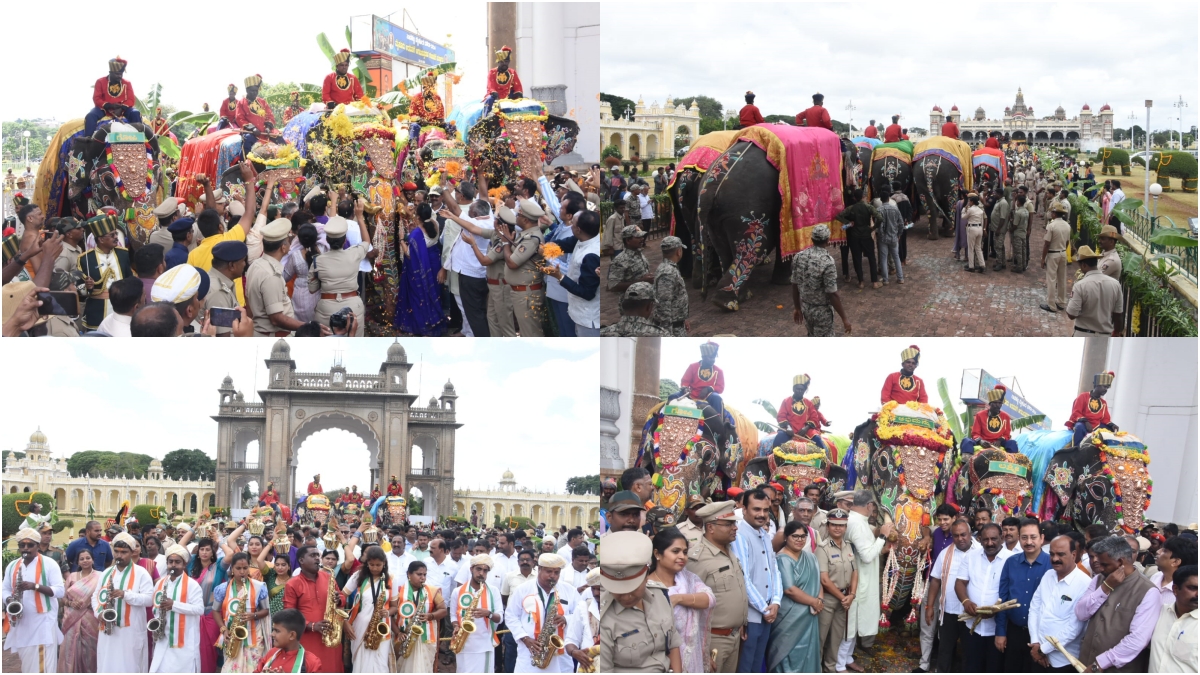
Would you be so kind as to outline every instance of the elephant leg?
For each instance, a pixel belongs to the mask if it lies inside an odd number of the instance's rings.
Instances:
[[[928,216],[928,240],[939,240],[939,226],[938,222],[939,218],[938,205],[935,203],[931,205]]]
[[[763,257],[767,242],[766,228],[771,227],[771,217],[766,215],[755,215],[753,211],[747,216],[741,216],[741,227],[729,231],[733,241],[731,263],[725,267],[723,274],[717,285],[717,292],[712,301],[725,309],[736,310],[742,295],[742,287],[750,277],[754,267]]]

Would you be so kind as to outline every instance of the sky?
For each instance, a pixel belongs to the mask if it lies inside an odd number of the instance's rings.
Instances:
[[[261,73],[265,83],[287,82],[320,84],[331,69],[315,38],[323,31],[336,51],[346,47],[344,34],[352,16],[393,14],[390,21],[401,26],[401,9],[408,11],[407,29],[416,26],[424,37],[439,44],[451,43],[463,78],[454,88],[456,101],[483,96],[490,59],[486,44],[486,2],[456,1],[421,3],[347,1],[296,6],[257,2],[238,3],[235,11],[209,11],[184,3],[156,3],[151,11],[111,11],[77,0],[50,3],[24,2],[7,7],[0,37],[8,63],[6,80],[22,82],[20,95],[5,96],[0,104],[0,120],[51,118],[61,122],[83,117],[90,108],[93,83],[108,72],[108,60],[118,55],[128,61],[126,76],[138,96],[144,97],[155,82],[163,84],[162,101],[179,109],[199,112],[206,101],[212,110],[226,95],[226,85],[234,82],[243,97],[245,77]],[[393,83],[403,80],[404,64],[393,64]]]
[[[754,91],[762,114],[795,114],[812,105],[811,94],[822,93],[832,118],[862,128],[870,118],[888,124],[892,114],[902,114],[901,125],[929,128],[929,110],[937,104],[946,112],[956,103],[966,119],[981,105],[990,119],[1001,119],[1004,107],[1012,105],[1019,86],[1038,117],[1051,115],[1060,104],[1070,119],[1088,102],[1094,114],[1106,102],[1114,108],[1114,126],[1129,129],[1129,116],[1136,108],[1139,126],[1146,127],[1144,100],[1152,99],[1151,129],[1178,128],[1176,102],[1182,94],[1184,132],[1197,123],[1197,5],[1193,2],[1157,2],[1149,15],[1131,3],[864,3],[727,3],[623,2],[607,0],[603,4],[601,91],[650,104],[667,99],[706,94],[737,112],[748,89]]]
[[[247,400],[260,400],[251,385],[267,386],[264,358],[268,358],[274,338],[231,340],[145,340],[30,340],[22,345],[22,358],[10,360],[4,379],[5,417],[0,433],[0,450],[25,450],[29,436],[39,427],[46,434],[54,459],[85,450],[131,451],[160,458],[175,448],[196,448],[216,457],[217,423],[209,417],[218,411],[220,383],[227,373]],[[519,487],[562,494],[569,477],[598,473],[598,356],[596,339],[401,339],[411,364],[408,385],[422,407],[450,379],[458,393],[455,456],[455,488],[481,489],[497,485],[504,470],[511,470]],[[297,477],[303,482],[318,472],[328,490],[354,484],[369,491],[368,453],[365,444],[349,431],[329,430],[312,435],[299,450]],[[343,349],[343,361],[348,373],[377,373],[391,339],[340,340],[293,339],[288,342],[299,372],[328,372],[336,349]]]
[[[791,392],[792,376],[806,372],[812,379],[806,397],[821,396],[821,413],[832,422],[829,432],[848,435],[879,408],[879,395],[886,376],[899,370],[902,351],[914,343],[912,339],[849,338],[836,342],[836,352],[806,354],[807,350],[833,343],[802,338],[725,338],[715,340],[720,346],[715,364],[725,372],[724,402],[755,421],[776,422],[753,400],[765,398],[777,407]],[[981,339],[923,338],[915,343],[922,353],[916,373],[928,388],[930,404],[942,408],[936,380],[945,377],[955,410],[961,414],[967,408],[958,397],[964,370],[981,368],[997,378],[1014,377],[1028,402],[1049,416],[1056,430],[1064,425],[1076,394],[1084,341],[1055,338],[992,338]],[[680,381],[689,364],[699,361],[699,347],[705,338],[670,338],[662,341],[659,377]]]

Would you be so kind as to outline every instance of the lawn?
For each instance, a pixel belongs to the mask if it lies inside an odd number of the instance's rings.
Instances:
[[[1158,211],[1159,216],[1168,216],[1177,227],[1186,228],[1188,218],[1198,217],[1198,196],[1196,192],[1182,192],[1180,179],[1172,178],[1172,191],[1165,191],[1159,196]],[[1146,204],[1148,212],[1154,213],[1153,199],[1145,199],[1144,193],[1146,169],[1134,164],[1131,168],[1133,176],[1105,176],[1096,171],[1095,176],[1097,181],[1102,183],[1106,179],[1115,178],[1121,180],[1123,193],[1129,198],[1142,199]],[[1155,176],[1151,171],[1151,185]],[[1167,226],[1171,223],[1163,222],[1162,225]]]

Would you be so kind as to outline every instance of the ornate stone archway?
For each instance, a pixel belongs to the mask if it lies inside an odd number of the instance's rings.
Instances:
[[[351,374],[338,361],[325,373],[297,371],[287,341],[279,339],[266,360],[268,385],[258,392],[261,403],[248,403],[227,376],[218,390],[220,396],[219,411],[213,418],[218,424],[216,505],[240,507],[240,491],[253,480],[261,490],[272,481],[285,501],[291,504],[307,483],[307,477],[296,477],[296,454],[306,438],[325,429],[343,429],[360,437],[368,447],[372,483],[384,484],[390,475],[396,475],[405,487],[417,486],[426,498],[425,515],[436,516],[453,513],[454,457],[457,395],[452,384],[447,381],[440,395],[423,407],[407,389],[407,375],[412,366],[401,343],[391,344],[377,374]],[[425,453],[423,466],[415,471],[411,459],[413,445],[418,442]],[[258,458],[247,457],[247,447],[257,440]]]

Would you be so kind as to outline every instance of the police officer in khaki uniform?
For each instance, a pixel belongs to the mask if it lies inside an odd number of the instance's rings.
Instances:
[[[699,510],[705,505],[704,498],[697,494],[688,496],[683,520],[679,522],[676,526],[688,541],[689,549],[695,547],[703,536],[704,523],[698,514]]]
[[[69,272],[76,269],[79,256],[83,254],[84,250],[82,246],[86,233],[81,222],[71,216],[59,218],[56,228],[62,236],[62,249],[54,264],[55,271]]]
[[[517,337],[513,319],[513,310],[509,287],[505,280],[506,263],[503,256],[504,240],[498,235],[493,237],[488,246],[486,270],[488,289],[488,302],[487,311],[490,334],[494,336]],[[502,205],[496,210],[496,217],[512,230],[517,224],[517,215],[506,206]]]
[[[207,273],[210,278],[210,289],[204,300],[205,313],[212,308],[236,308],[240,306],[235,291],[235,282],[245,274],[248,250],[246,245],[239,241],[225,241],[214,246],[212,250],[213,258],[212,266]],[[230,336],[232,328],[220,326],[214,326],[218,336]]]
[[[635,673],[682,672],[682,663],[679,650],[682,640],[675,626],[673,612],[666,588],[656,582],[648,586],[647,582],[649,566],[652,556],[652,543],[649,537],[639,532],[613,532],[604,537],[599,548],[600,582],[603,589],[600,604],[600,648],[596,672]]]
[[[517,225],[522,231],[512,242],[501,241],[496,250],[489,249],[488,258],[492,261],[505,261],[504,276],[521,337],[543,337],[542,320],[545,304],[542,273],[536,265],[544,259],[540,254],[540,246],[543,242],[544,236],[537,220],[546,214],[534,201],[523,199],[518,202]]]
[[[824,608],[819,618],[820,640],[825,672],[836,672],[839,650],[844,649],[848,609],[855,596],[858,584],[857,567],[852,546],[844,537],[850,512],[841,508],[836,508],[828,513],[826,525],[830,535],[817,546],[816,554],[821,574]],[[851,650],[855,641],[852,637],[849,641]]]
[[[742,635],[748,616],[749,601],[741,565],[729,547],[737,535],[737,518],[733,500],[706,505],[697,513],[704,521],[704,535],[697,546],[689,548],[689,560],[687,569],[697,575],[713,591],[716,601],[710,616],[709,653],[716,649],[716,672],[729,673],[736,672]]]
[[[151,230],[146,243],[162,245],[164,251],[170,250],[173,245],[173,237],[167,228],[177,217],[179,201],[174,197],[167,197],[152,212],[158,219],[158,224]]]
[[[313,317],[319,324],[328,325],[330,317],[344,307],[350,307],[356,318],[355,337],[363,337],[365,329],[365,307],[358,293],[358,275],[360,262],[366,259],[371,241],[362,217],[363,202],[361,198],[356,203],[356,222],[362,236],[360,243],[347,249],[343,249],[349,222],[337,215],[329,219],[324,228],[330,250],[317,255],[310,266],[307,283],[309,291],[315,294],[320,292],[320,298],[316,304]]]
[[[291,232],[291,223],[288,219],[280,218],[269,223],[261,230],[263,242],[263,255],[252,263],[246,271],[246,294],[248,309],[253,319],[255,336],[286,336],[304,324],[296,319],[283,275],[281,260],[287,249],[286,243]]]
[[[1065,251],[1069,243],[1070,228],[1065,218],[1067,210],[1060,202],[1053,202],[1048,209],[1053,217],[1046,225],[1043,250],[1041,260],[1042,266],[1045,270],[1046,286],[1046,302],[1039,305],[1042,310],[1055,313],[1066,308],[1067,302],[1067,265]]]

